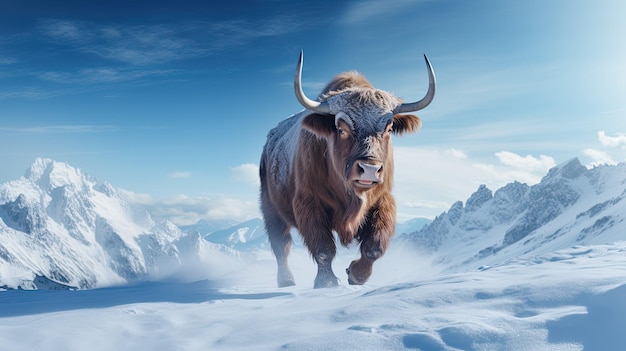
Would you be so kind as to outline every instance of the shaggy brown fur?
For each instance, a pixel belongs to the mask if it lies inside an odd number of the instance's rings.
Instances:
[[[310,114],[303,117],[297,115],[283,122],[269,133],[260,164],[261,194],[261,206],[269,239],[278,264],[278,286],[287,286],[296,284],[288,266],[287,259],[292,243],[290,228],[297,228],[318,267],[318,273],[314,283],[316,288],[338,285],[337,279],[332,270],[331,263],[336,253],[335,232],[342,245],[346,246],[357,239],[361,244],[361,258],[352,262],[347,270],[349,284],[363,284],[370,278],[373,262],[384,254],[394,233],[396,206],[391,193],[393,173],[393,153],[390,133],[398,134],[416,131],[420,125],[419,117],[412,115],[395,115],[386,130],[367,134],[353,129],[341,119],[336,124],[334,116],[315,114]],[[357,91],[359,103],[373,103],[384,96],[361,75],[355,72],[348,72],[339,75],[328,84],[320,96],[322,100],[339,93]],[[359,184],[359,180],[366,167],[376,169],[377,184],[370,187]],[[282,141],[289,137],[290,133],[298,133],[297,144],[292,161]],[[287,169],[287,175],[276,174],[282,169]],[[359,123],[358,116],[353,116],[354,123]]]

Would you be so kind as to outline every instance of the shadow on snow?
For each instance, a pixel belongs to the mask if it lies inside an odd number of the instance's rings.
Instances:
[[[241,299],[265,299],[283,296],[289,296],[293,294],[280,292],[237,294],[220,292],[217,288],[215,282],[204,280],[186,284],[155,282],[147,282],[135,285],[87,290],[69,291],[35,290],[28,290],[8,291],[0,293],[0,318],[91,308],[104,308],[129,304],[166,302],[177,303],[198,303],[218,300]]]
[[[626,343],[626,333],[624,333],[624,322],[626,318],[626,284],[598,295],[584,294],[574,299],[573,305],[586,306],[587,314],[577,314],[566,316],[558,320],[547,323],[550,342],[575,342],[583,345],[585,349],[594,350],[613,350],[622,349]]]

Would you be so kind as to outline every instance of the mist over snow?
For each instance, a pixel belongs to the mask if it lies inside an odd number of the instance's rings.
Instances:
[[[7,349],[68,350],[335,350],[620,350],[626,342],[622,329],[626,320],[626,163],[586,168],[576,159],[552,167],[535,185],[513,182],[495,190],[481,184],[465,201],[458,201],[432,221],[418,218],[397,224],[397,234],[385,256],[376,262],[371,280],[365,286],[349,286],[343,270],[359,255],[357,247],[340,248],[333,267],[341,279],[339,288],[312,290],[316,267],[294,230],[295,242],[290,261],[298,286],[278,289],[275,280],[276,267],[260,218],[237,222],[229,220],[202,221],[181,228],[168,221],[157,221],[141,206],[127,202],[118,189],[67,164],[47,159],[37,159],[21,178],[0,185],[0,291],[0,345]]]

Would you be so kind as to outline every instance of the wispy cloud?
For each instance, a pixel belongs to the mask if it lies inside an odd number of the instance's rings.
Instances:
[[[0,65],[8,65],[13,64],[17,62],[17,59],[9,57],[0,56]]]
[[[353,2],[348,8],[342,21],[347,24],[363,23],[375,18],[386,15],[390,15],[405,10],[411,6],[422,3],[428,2],[430,0],[402,0],[388,1],[369,0],[365,1],[361,1]]]
[[[453,149],[451,149],[444,151],[444,155],[445,154],[452,157],[456,159],[465,159],[468,157],[465,152],[459,149],[451,148]]]
[[[142,25],[97,24],[85,21],[51,20],[42,21],[39,27],[40,33],[57,43],[69,46],[73,49],[83,53],[95,55],[105,59],[140,66],[161,64],[179,60],[210,55],[232,47],[246,44],[255,39],[283,35],[300,29],[305,25],[305,21],[298,20],[297,16],[281,16],[258,21],[238,20],[219,22],[201,22]]]
[[[138,65],[145,65],[158,64],[195,56],[202,52],[201,48],[197,42],[185,36],[186,30],[172,28],[162,25],[146,25],[134,26],[112,25],[103,25],[82,21],[56,20],[47,20],[42,22],[39,27],[40,32],[57,43],[67,45],[78,51],[99,56],[106,59]]]
[[[86,133],[104,133],[117,132],[119,127],[108,125],[56,125],[54,126],[43,126],[21,127],[0,127],[0,132],[3,132],[19,134],[63,134]]]
[[[191,225],[196,223],[201,220],[213,220],[224,219],[242,221],[261,216],[260,215],[257,201],[245,201],[232,198],[222,197],[191,197],[184,195],[180,195],[169,198],[156,198],[146,194],[137,193],[122,189],[117,189],[126,201],[134,205],[144,207],[155,219],[164,220],[169,220],[178,225]]]
[[[158,76],[166,76],[177,72],[173,70],[143,70],[125,69],[105,67],[100,68],[93,68],[81,69],[75,72],[64,72],[52,71],[40,73],[39,76],[41,79],[58,83],[69,84],[83,84],[116,83],[135,80],[143,78]]]
[[[192,173],[188,171],[176,171],[178,172],[174,172],[167,174],[168,178],[179,179],[187,179],[191,177],[192,175]]]
[[[9,91],[0,91],[0,101],[12,99],[23,99],[36,100],[45,99],[61,95],[64,93],[58,90],[44,90],[37,88],[31,87],[27,88]]]
[[[12,37],[10,42],[22,45],[51,47],[56,55],[62,55],[62,61],[80,62],[70,68],[53,65],[58,61],[39,60],[40,68],[25,68],[20,64],[30,61],[19,57],[0,56],[0,76],[13,78],[14,84],[0,89],[0,101],[12,99],[25,99],[36,100],[106,89],[115,84],[152,84],[187,74],[183,69],[168,65],[177,61],[215,55],[246,45],[258,39],[290,34],[308,26],[310,22],[295,15],[284,15],[256,20],[238,19],[219,22],[196,21],[186,22],[165,21],[157,24],[135,25],[60,19],[41,20],[31,33]],[[49,83],[62,84],[67,86],[50,88]],[[14,64],[19,65],[11,70],[5,69]]]
[[[257,187],[259,186],[259,167],[255,164],[244,164],[231,168],[235,179],[241,182]]]

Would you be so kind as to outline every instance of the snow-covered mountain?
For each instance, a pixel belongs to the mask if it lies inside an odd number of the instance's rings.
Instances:
[[[217,231],[222,230],[238,225],[239,221],[224,219],[215,219],[213,220],[201,220],[196,223],[189,225],[179,225],[179,228],[185,232],[192,232],[196,231],[203,235]]]
[[[201,277],[227,275],[225,267],[239,267],[254,260],[256,253],[261,252],[262,257],[271,259],[262,220],[255,219],[224,229],[201,234],[198,230],[183,231],[168,221],[156,223],[146,211],[133,208],[124,201],[111,184],[99,181],[64,163],[38,158],[20,179],[0,185],[0,288],[49,289],[92,288],[175,276],[179,279],[197,279]],[[455,271],[495,265],[524,256],[541,255],[578,245],[604,244],[626,239],[626,164],[585,168],[575,158],[550,170],[540,183],[532,186],[515,182],[493,192],[483,185],[463,203],[459,201],[424,227],[428,220],[418,219],[399,224],[392,245],[415,248],[442,268]],[[297,249],[300,244],[299,235],[293,231]]]
[[[269,244],[262,219],[255,218],[222,230],[218,230],[210,233],[204,236],[205,239],[211,242],[224,245],[240,251],[250,251],[258,249],[269,249]]]
[[[459,201],[452,205],[448,211],[436,217],[432,223],[420,230],[402,237],[423,252],[432,255],[436,263],[450,269],[472,269],[482,265],[495,265],[523,255],[539,255],[578,245],[603,244],[626,239],[626,164],[603,166],[587,169],[575,158],[551,169],[538,184],[531,186],[517,182],[511,183],[499,189],[494,193],[483,184],[463,203]]]
[[[217,257],[237,256],[223,247],[207,242],[197,233],[185,234],[176,226],[168,221],[156,223],[147,212],[131,208],[118,194],[111,184],[99,181],[65,163],[38,158],[20,179],[0,185],[0,288],[47,289],[91,288],[142,280],[164,278],[181,271],[190,272],[190,266],[200,269]]]
[[[419,217],[418,218],[414,218],[404,222],[400,222],[396,224],[396,235],[400,235],[410,233],[416,232],[416,231],[420,230],[433,221],[427,218]]]
[[[246,252],[258,250],[270,250],[269,242],[265,231],[263,219],[255,218],[250,220],[237,224],[225,229],[210,232],[203,236],[207,241],[227,246],[236,250]],[[397,224],[396,229],[397,236],[403,233],[410,233],[419,230],[431,222],[431,220],[426,218],[415,218],[408,221]],[[302,246],[302,240],[296,229],[292,229],[292,236],[296,247]]]

